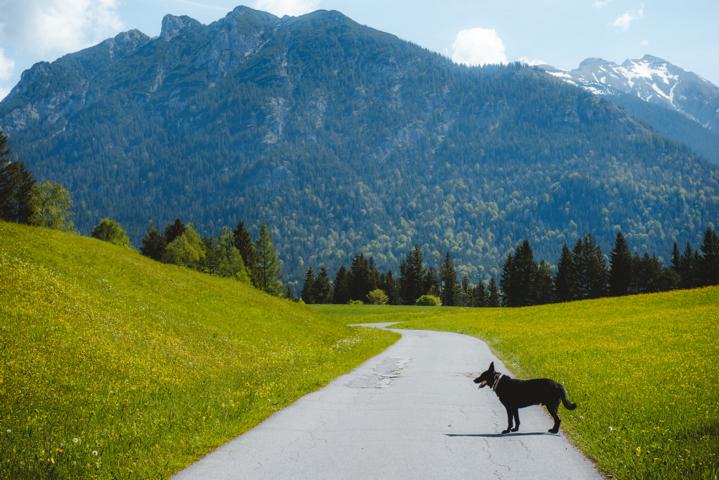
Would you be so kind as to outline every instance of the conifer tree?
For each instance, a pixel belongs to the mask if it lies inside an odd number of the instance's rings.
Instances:
[[[631,257],[627,243],[621,232],[617,232],[615,244],[610,257],[609,286],[609,293],[614,296],[627,295],[632,278],[632,262]]]
[[[422,293],[432,295],[439,296],[441,289],[441,281],[439,275],[434,267],[429,267],[426,271],[424,280],[423,284]]]
[[[178,217],[173,223],[168,225],[165,230],[164,234],[165,244],[168,245],[185,232],[186,227]]]
[[[710,285],[715,285],[719,284],[719,238],[716,233],[712,228],[707,228],[705,232],[703,242],[700,248],[701,252],[700,269],[699,268],[701,285],[705,286]]]
[[[307,304],[311,304],[315,303],[312,290],[315,282],[315,278],[313,268],[309,267],[306,273],[303,286],[301,293],[301,299]]]
[[[164,236],[159,234],[155,226],[151,224],[143,238],[141,248],[140,250],[143,255],[156,260],[160,261],[165,252],[166,245]]]
[[[423,294],[423,290],[425,278],[424,258],[419,245],[416,245],[408,254],[400,266],[400,294],[403,305],[414,305],[418,297]]]
[[[252,238],[243,221],[240,221],[233,233],[235,245],[238,250],[239,250],[244,262],[246,268],[252,278],[252,272],[254,267],[255,257],[255,247]]]
[[[336,273],[334,285],[332,303],[337,304],[347,304],[350,299],[350,288],[349,275],[345,267],[341,266]]]
[[[0,219],[20,223],[28,223],[31,213],[31,196],[35,182],[32,176],[21,162],[12,162],[7,143],[7,138],[0,129]]]
[[[392,305],[396,305],[400,304],[400,299],[398,282],[394,278],[392,270],[390,269],[385,276],[384,283],[382,288],[386,293],[388,297],[388,303]]]
[[[350,292],[350,299],[355,300],[366,301],[366,296],[373,288],[371,274],[368,262],[362,253],[354,257],[351,266],[349,274]]]
[[[281,263],[279,259],[272,243],[267,225],[263,224],[260,229],[260,233],[255,244],[255,254],[256,254],[253,272],[254,278],[253,284],[258,288],[272,295],[278,296],[282,294],[283,288],[280,273],[281,267]]]
[[[457,289],[457,281],[456,270],[449,252],[447,252],[440,268],[440,273],[441,289],[440,296],[443,306],[452,306],[456,305]]]
[[[558,301],[563,302],[575,300],[578,296],[577,273],[572,254],[569,249],[566,243],[563,246],[561,255],[554,280],[555,297]]]
[[[458,290],[458,294],[455,295],[455,301],[456,305],[461,306],[471,306],[472,289],[469,282],[469,279],[465,274],[462,279],[461,286]]]
[[[486,290],[485,286],[483,282],[479,282],[473,290],[472,299],[472,307],[483,307],[487,306],[487,302],[488,302]]]
[[[331,302],[332,298],[332,292],[327,270],[323,267],[321,267],[320,271],[313,283],[311,291],[311,295],[313,303],[322,304],[327,304]]]
[[[607,277],[606,263],[602,253],[591,234],[587,234],[584,238],[577,241],[573,254],[573,259],[577,270],[578,286],[578,294],[579,298],[597,298],[606,295]]]
[[[549,266],[543,259],[538,266],[535,275],[533,283],[534,300],[533,304],[543,304],[552,303],[554,300],[554,288]]]
[[[491,278],[488,289],[488,294],[487,307],[500,307],[500,295],[494,278]]]
[[[698,257],[693,250],[691,244],[687,242],[683,253],[680,259],[680,265],[679,269],[680,279],[680,286],[683,288],[692,288],[697,286],[696,272],[698,264],[696,260]]]

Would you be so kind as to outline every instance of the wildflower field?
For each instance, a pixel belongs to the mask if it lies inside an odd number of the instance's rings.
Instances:
[[[442,330],[468,334],[482,338],[519,378],[550,377],[566,385],[570,399],[580,405],[574,412],[561,409],[562,427],[576,444],[609,476],[620,479],[717,479],[719,475],[719,286],[700,289],[521,308],[473,309],[436,307],[314,306],[314,310],[336,321],[349,323],[399,321],[399,328]],[[487,365],[477,365],[477,374],[485,369]]]
[[[130,250],[76,235],[0,222],[0,478],[165,478],[310,391],[316,389],[387,347],[398,338],[395,334],[367,329],[352,329],[315,313],[301,305],[271,297],[240,283],[154,262]]]

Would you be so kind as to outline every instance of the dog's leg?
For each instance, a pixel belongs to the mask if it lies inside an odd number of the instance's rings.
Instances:
[[[561,421],[557,413],[558,409],[558,402],[554,403],[549,403],[546,405],[548,410],[550,414],[554,420],[554,426],[548,431],[551,433],[558,433]]]
[[[502,434],[506,434],[510,432],[512,428],[512,411],[509,407],[505,406],[507,413],[508,422],[508,426],[507,429],[501,432]]]
[[[514,427],[510,431],[514,432],[518,431],[520,423],[518,412],[518,408],[514,408],[513,412],[514,422]]]

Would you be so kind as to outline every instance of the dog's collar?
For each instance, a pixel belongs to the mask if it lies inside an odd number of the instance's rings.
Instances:
[[[504,374],[499,374],[496,378],[494,383],[492,387],[492,390],[496,391],[497,385],[498,387],[499,382],[504,376]]]

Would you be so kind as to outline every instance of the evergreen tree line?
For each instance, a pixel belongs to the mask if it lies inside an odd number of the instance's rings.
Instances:
[[[460,282],[450,252],[446,254],[438,270],[431,266],[427,268],[420,246],[415,246],[401,261],[398,279],[391,269],[381,273],[377,268],[374,259],[361,254],[354,256],[349,269],[342,264],[331,282],[326,268],[322,267],[318,273],[311,266],[306,272],[301,298],[306,303],[325,303],[344,304],[352,302],[399,305],[438,304],[449,306],[491,307],[498,306],[523,306],[613,296],[654,292],[719,284],[719,239],[713,228],[706,228],[703,244],[695,251],[689,242],[681,254],[676,242],[673,247],[671,266],[665,267],[656,255],[631,253],[627,241],[621,232],[617,234],[608,262],[594,238],[589,234],[577,240],[572,250],[564,244],[554,275],[547,261],[536,262],[529,241],[525,240],[506,258],[500,280],[501,292],[493,278],[487,283],[471,284],[465,275]]]
[[[262,224],[257,239],[253,239],[244,222],[240,222],[234,230],[224,226],[218,237],[201,237],[191,224],[185,224],[178,218],[160,233],[154,225],[150,225],[142,240],[141,253],[146,256],[162,262],[180,265],[210,274],[232,278],[251,285],[272,295],[292,297],[291,292],[285,289],[281,277],[281,264],[270,237],[268,225]]]
[[[501,282],[503,304],[507,306],[521,306],[613,296],[664,291],[680,288],[690,288],[719,284],[719,239],[713,228],[707,228],[700,249],[695,251],[688,241],[682,254],[675,242],[672,251],[672,261],[670,266],[664,266],[656,255],[645,254],[641,256],[631,252],[628,243],[621,232],[617,233],[614,246],[607,262],[600,248],[590,234],[578,240],[572,250],[564,243],[557,267],[556,273],[552,275],[548,264],[543,261],[536,263],[529,241],[525,240],[507,257],[503,268]]]
[[[400,305],[437,305],[435,304],[479,307],[500,305],[500,295],[496,282],[492,279],[487,283],[471,284],[466,276],[459,283],[451,255],[447,252],[439,269],[425,264],[424,257],[419,246],[415,246],[405,257],[400,264],[398,279],[390,268],[385,273],[378,270],[372,256],[368,258],[361,254],[356,255],[352,260],[350,267],[340,266],[331,282],[327,271],[323,266],[316,275],[313,267],[307,269],[301,295],[302,300],[306,303],[325,303],[344,304],[354,302]]]

